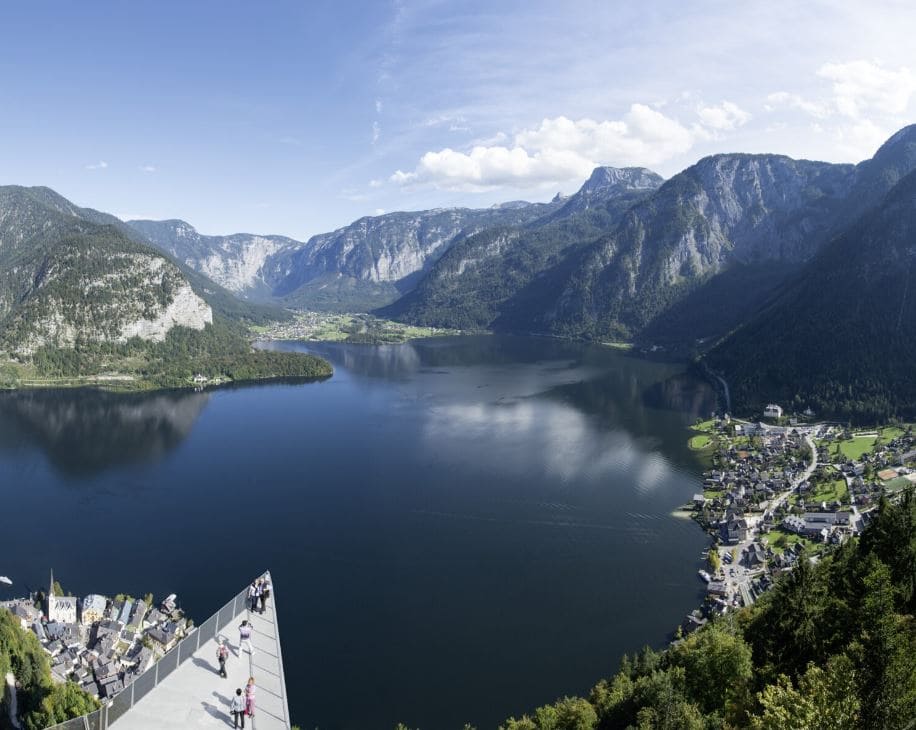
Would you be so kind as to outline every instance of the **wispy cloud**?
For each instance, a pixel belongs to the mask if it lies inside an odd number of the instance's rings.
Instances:
[[[140,172],[149,173],[155,173],[158,169],[152,165],[143,165],[138,168]]]
[[[85,170],[95,170],[104,169],[108,168],[108,164],[105,160],[101,160],[96,163],[93,163],[85,165]]]
[[[381,124],[377,121],[373,121],[372,125],[371,136],[371,141],[374,146],[379,140],[381,135]]]

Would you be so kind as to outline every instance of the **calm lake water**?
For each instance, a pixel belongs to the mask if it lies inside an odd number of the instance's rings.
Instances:
[[[15,579],[14,590],[0,586],[1,598],[46,585],[48,569],[73,593],[177,593],[184,608],[200,622],[266,567],[274,573],[292,719],[305,728],[392,728],[397,721],[428,730],[474,724],[483,730],[565,694],[585,692],[599,678],[614,673],[622,653],[662,643],[703,592],[696,575],[705,538],[693,523],[670,515],[699,489],[701,465],[686,446],[688,423],[715,408],[713,392],[671,365],[648,362],[595,346],[533,338],[471,337],[428,340],[400,346],[274,344],[324,354],[337,371],[327,382],[123,396],[88,391],[20,392],[0,394],[0,572]]]

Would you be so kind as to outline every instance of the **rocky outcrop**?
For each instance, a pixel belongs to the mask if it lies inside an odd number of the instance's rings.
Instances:
[[[125,342],[133,337],[159,342],[164,340],[169,331],[174,327],[179,326],[202,331],[207,324],[213,324],[213,312],[207,303],[195,294],[189,284],[183,282],[173,294],[172,299],[151,318],[143,317],[122,325],[116,341]]]
[[[159,253],[126,237],[117,225],[99,225],[80,216],[82,211],[47,189],[9,188],[0,188],[0,348],[27,357],[43,346],[71,348],[81,343],[123,343],[135,337],[150,341],[162,341],[175,326],[201,330],[214,319],[210,306],[196,294],[177,266]]]

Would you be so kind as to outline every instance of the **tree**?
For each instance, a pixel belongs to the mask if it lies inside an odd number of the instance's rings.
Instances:
[[[864,580],[864,595],[860,623],[863,628],[858,650],[861,679],[862,717],[863,727],[877,729],[903,728],[916,712],[916,668],[912,659],[916,654],[916,641],[910,618],[908,627],[894,611],[895,596],[890,569],[876,558],[870,555]]]
[[[39,709],[26,714],[23,719],[26,730],[39,730],[61,722],[87,714],[97,709],[99,705],[97,700],[86,694],[77,684],[68,681],[62,684],[54,685],[45,695],[41,702]]]
[[[695,633],[686,640],[669,651],[668,660],[671,665],[683,668],[688,697],[695,701],[703,712],[708,713],[725,710],[727,701],[732,700],[743,701],[753,670],[751,648],[743,639],[738,631],[722,623],[716,623],[701,631]]]
[[[713,548],[710,548],[708,555],[707,561],[711,570],[715,573],[717,573],[721,566],[721,559],[717,550]]]
[[[597,723],[597,715],[593,706],[586,699],[570,697],[565,697],[552,705],[545,706],[537,709],[535,715],[538,730],[593,730]]]
[[[893,505],[882,495],[872,524],[862,537],[861,543],[863,555],[873,555],[880,559],[891,571],[892,583],[896,586],[903,604],[908,607],[910,612],[916,611],[916,501],[911,487],[902,495],[899,505]]]
[[[766,687],[757,697],[764,712],[752,720],[751,727],[755,730],[839,730],[855,730],[860,727],[860,709],[853,663],[846,655],[838,655],[830,660],[825,670],[811,663],[804,675],[800,678],[798,689],[794,688],[790,679],[785,675],[780,675],[776,683]]]

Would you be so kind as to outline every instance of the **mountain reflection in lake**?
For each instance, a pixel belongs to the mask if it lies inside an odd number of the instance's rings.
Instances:
[[[647,362],[598,346],[536,338],[466,337],[432,339],[396,346],[272,342],[269,347],[307,350],[329,357],[337,371],[327,382],[122,396],[86,391],[0,394],[0,496],[4,517],[0,540],[5,572],[21,585],[42,585],[50,567],[73,592],[178,593],[184,608],[201,621],[251,578],[269,566],[275,576],[292,719],[301,726],[326,728],[461,727],[466,721],[484,729],[566,693],[583,692],[616,669],[621,653],[663,641],[703,591],[695,573],[705,537],[693,523],[670,515],[699,488],[700,464],[686,445],[686,425],[715,407],[712,391],[671,364]]]
[[[68,390],[40,390],[0,393],[0,451],[35,445],[45,453],[56,468],[69,475],[85,475],[114,466],[155,461],[177,446],[188,434],[210,397],[207,393],[177,392],[149,394],[119,394],[72,389]]]

